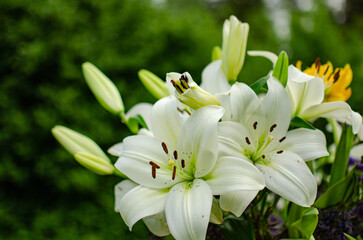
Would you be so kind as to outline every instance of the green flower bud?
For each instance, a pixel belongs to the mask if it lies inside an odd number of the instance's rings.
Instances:
[[[220,105],[219,101],[211,94],[206,91],[197,85],[193,80],[189,73],[185,72],[187,73],[182,74],[176,73],[167,73],[167,81],[171,82],[175,89],[175,96],[179,101],[195,110],[205,106],[212,105]]]
[[[82,152],[91,154],[99,157],[109,162],[111,161],[109,159],[100,147],[91,139],[77,132],[65,127],[61,126],[55,126],[52,130],[53,135],[58,141],[70,154],[74,155],[79,152]]]
[[[247,39],[249,30],[249,24],[240,22],[235,16],[231,16],[230,19],[224,22],[223,31],[222,57],[222,69],[227,79],[231,82],[237,81],[237,77],[243,66],[246,52]]]
[[[112,113],[116,115],[121,115],[124,111],[124,106],[119,92],[113,82],[96,67],[92,64],[86,61],[82,66],[84,76],[87,83],[89,87],[101,105],[107,110]]]
[[[138,73],[139,78],[144,86],[155,98],[160,99],[164,97],[169,96],[170,94],[168,90],[164,81],[150,71],[143,69],[141,69]]]
[[[222,50],[219,46],[215,46],[212,51],[212,62],[217,60],[222,59]]]
[[[114,173],[115,169],[115,167],[108,161],[95,155],[89,153],[79,152],[74,155],[75,159],[83,166],[89,170],[97,174],[102,175],[110,175]]]

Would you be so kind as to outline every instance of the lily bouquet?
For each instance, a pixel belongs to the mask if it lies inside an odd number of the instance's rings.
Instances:
[[[105,109],[121,118],[133,134],[110,148],[107,153],[119,157],[114,165],[98,145],[91,139],[66,127],[56,125],[52,130],[53,135],[80,164],[99,175],[117,175],[123,180],[115,186],[115,211],[119,213],[130,230],[141,219],[154,235],[161,237],[171,234],[176,239],[199,239],[212,238],[210,231],[219,231],[226,237],[242,239],[273,239],[286,238],[313,239],[318,232],[319,212],[333,211],[348,212],[362,201],[361,162],[362,146],[357,144],[363,136],[362,117],[345,102],[351,95],[350,83],[353,77],[350,66],[334,69],[331,63],[322,64],[318,58],[313,65],[302,72],[300,61],[294,66],[289,64],[288,55],[284,51],[277,55],[264,51],[247,51],[250,56],[262,56],[271,60],[273,67],[269,73],[250,85],[236,81],[244,63],[249,25],[232,16],[224,22],[222,47],[214,47],[212,54],[212,62],[203,70],[201,84],[195,83],[189,73],[167,73],[166,82],[147,70],[139,70],[139,78],[149,92],[159,100],[154,103],[139,103],[126,112],[120,95],[115,85],[98,69],[90,63],[83,63],[83,72],[88,86]],[[326,133],[314,127],[314,120],[325,117],[335,140],[327,151]],[[343,239],[343,234],[351,239],[355,233],[351,227],[335,233]]]

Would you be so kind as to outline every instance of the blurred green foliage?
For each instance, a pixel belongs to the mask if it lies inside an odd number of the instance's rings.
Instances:
[[[111,176],[100,177],[79,166],[52,137],[50,130],[56,124],[67,126],[94,139],[105,150],[131,133],[121,124],[119,119],[107,113],[95,100],[84,81],[81,70],[81,64],[86,61],[92,62],[114,81],[121,93],[127,110],[139,101],[154,102],[153,97],[145,91],[137,78],[137,71],[143,67],[163,78],[167,72],[190,72],[196,81],[200,81],[201,70],[209,63],[213,46],[220,45],[223,20],[233,14],[251,26],[247,49],[268,50],[276,53],[286,49],[292,63],[301,58],[306,65],[312,64],[319,55],[323,62],[329,60],[341,68],[347,61],[351,64],[354,74],[352,86],[353,96],[350,102],[355,110],[362,112],[361,79],[363,75],[362,13],[352,8],[348,19],[343,23],[336,23],[331,11],[319,1],[311,11],[305,12],[283,0],[291,14],[291,36],[289,40],[280,40],[273,31],[271,19],[267,18],[268,10],[261,1],[195,1],[191,0],[183,1],[112,0],[107,1],[85,0],[41,0],[37,1],[17,0],[2,0],[0,4],[0,127],[0,238],[13,239],[142,239],[150,237],[142,223],[138,223],[131,234],[119,215],[113,212],[113,187],[120,179]],[[261,58],[248,57],[238,80],[250,83],[266,74],[271,68],[269,61]],[[304,28],[305,21],[313,22],[313,27]]]

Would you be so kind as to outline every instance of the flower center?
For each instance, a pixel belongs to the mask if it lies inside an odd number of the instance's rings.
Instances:
[[[258,141],[254,142],[253,139],[249,139],[248,137],[245,137],[245,142],[247,143],[248,147],[244,149],[244,155],[250,160],[254,163],[265,163],[266,154],[279,148],[278,147],[278,145],[286,139],[286,136],[283,137],[277,140],[271,134],[277,126],[277,124],[272,124],[274,125],[271,125],[268,132],[261,135]],[[254,122],[252,126],[253,128],[251,132],[256,131],[258,127],[258,121]],[[283,153],[283,150],[276,150],[276,153],[279,154]]]
[[[171,80],[171,82],[176,90],[181,94],[183,94],[186,90],[190,88],[189,84],[188,83],[189,81],[186,75],[181,75],[180,79],[175,81],[173,80]]]
[[[152,161],[148,162],[151,166],[151,173],[154,180],[157,176],[157,169],[159,169],[162,167],[168,169],[171,173],[171,180],[175,180],[176,176],[178,176],[186,180],[189,180],[193,178],[191,174],[184,168],[186,168],[186,164],[185,157],[190,158],[191,154],[185,154],[184,151],[180,159],[180,157],[177,150],[172,151],[174,152],[169,152],[169,150],[165,142],[161,142],[163,143],[161,145],[163,150],[167,156],[167,160],[166,163],[161,166],[160,166],[156,163]]]

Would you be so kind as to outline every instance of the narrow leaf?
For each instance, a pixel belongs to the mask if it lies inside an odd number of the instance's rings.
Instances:
[[[334,162],[332,166],[331,173],[331,178],[328,187],[332,186],[339,181],[344,178],[348,166],[350,150],[351,150],[354,135],[352,131],[352,127],[351,126],[347,127],[346,123],[345,125],[344,123],[341,136],[337,149]]]
[[[306,121],[298,117],[294,117],[291,121],[290,123],[290,127],[299,128],[305,128],[314,130],[316,129],[313,125]]]
[[[250,88],[257,94],[266,83],[269,78],[269,76],[265,76],[261,78],[256,81],[250,85]]]

